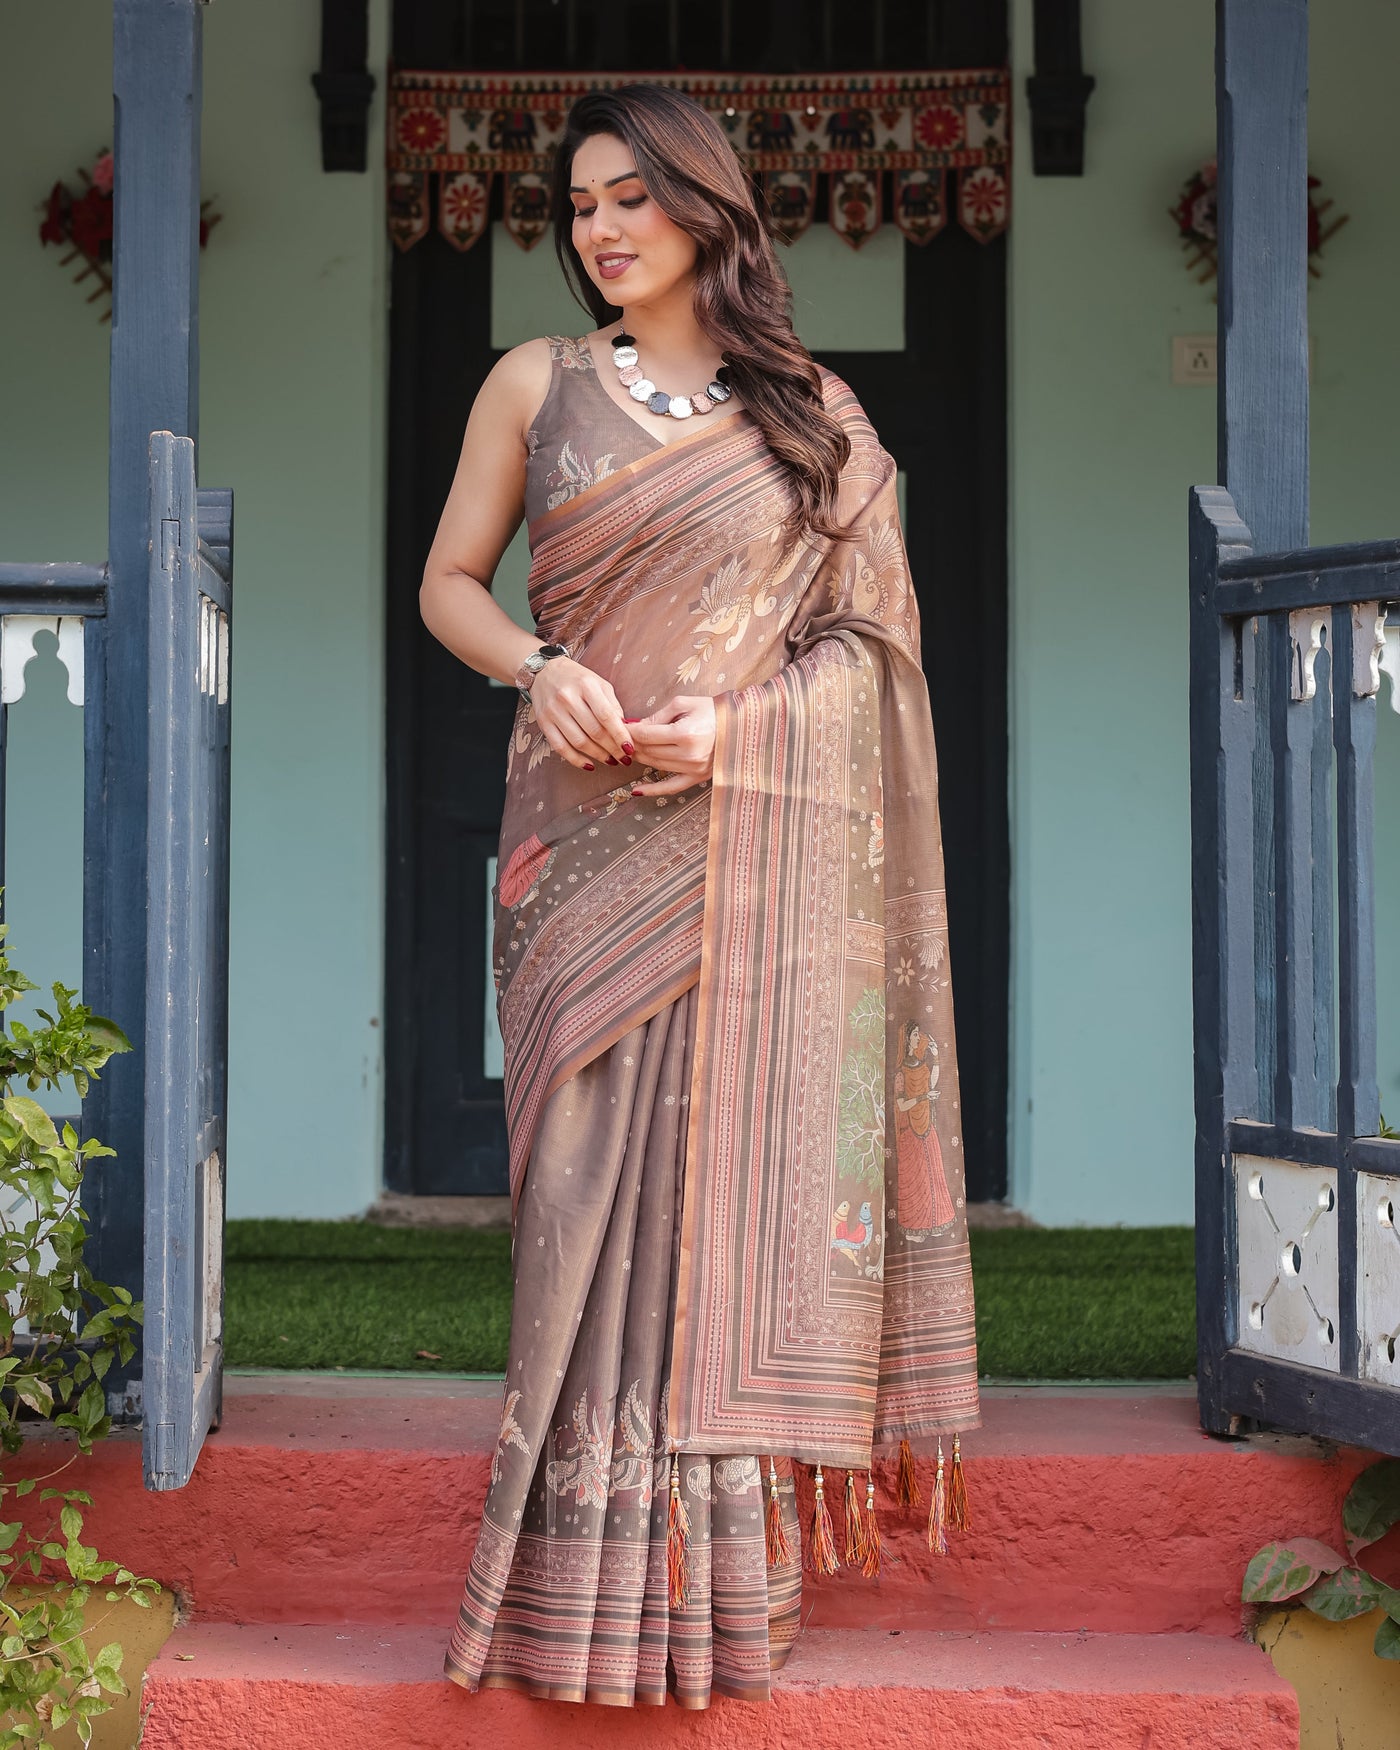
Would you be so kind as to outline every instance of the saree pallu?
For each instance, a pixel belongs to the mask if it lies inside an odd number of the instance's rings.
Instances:
[[[611,682],[627,717],[642,717],[680,694],[713,694],[718,715],[713,780],[674,797],[642,798],[556,759],[522,701],[510,747],[494,940],[510,1137],[515,1300],[500,1439],[447,1671],[469,1687],[497,1682],[571,1700],[708,1702],[711,1690],[759,1699],[796,1635],[800,1570],[766,1560],[764,1488],[773,1485],[789,1545],[799,1549],[790,1461],[868,1469],[873,1447],[977,1425],[976,1358],[932,728],[891,462],[845,384],[823,372],[826,403],[852,438],[837,509],[846,537],[788,539],[791,488],[754,422],[742,411],[640,453],[531,520],[531,604],[539,629]],[[667,1601],[667,1494],[677,1475],[691,1522],[691,1591],[681,1607]]]

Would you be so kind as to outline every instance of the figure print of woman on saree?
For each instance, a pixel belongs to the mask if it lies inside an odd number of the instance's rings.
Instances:
[[[921,1241],[948,1231],[956,1219],[934,1118],[935,1104],[939,1098],[940,1065],[937,1042],[912,1019],[901,1026],[894,1085],[897,1179],[896,1216],[907,1239]]]
[[[879,1573],[878,1515],[920,1504],[914,1457],[941,1462],[927,1534],[937,1550],[966,1517],[957,1433],[978,1425],[977,1375],[932,727],[891,461],[853,395],[798,340],[767,214],[717,120],[676,88],[643,82],[587,94],[570,111],[553,192],[557,256],[594,328],[528,342],[503,356],[479,391],[421,589],[425,624],[462,661],[520,691],[507,759],[493,951],[505,1061],[515,1291],[499,1441],[445,1669],[454,1682],[576,1702],[707,1707],[715,1694],[761,1703],[799,1636],[804,1581],[847,1561]],[[498,561],[523,518],[529,531],[532,634],[515,625],[489,594]],[[809,1523],[799,1523],[794,1468],[814,1486]],[[844,1471],[845,1541],[832,1533]],[[943,1441],[955,1450],[944,1490]]]

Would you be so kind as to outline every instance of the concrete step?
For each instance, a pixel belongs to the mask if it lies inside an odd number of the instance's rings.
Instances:
[[[806,1630],[776,1683],[769,1707],[718,1699],[707,1712],[667,1709],[668,1731],[698,1749],[848,1750],[942,1743],[984,1750],[1080,1750],[1298,1750],[1299,1716],[1295,1694],[1253,1645],[1210,1635],[1074,1635]],[[335,1745],[337,1750],[407,1750],[510,1743],[513,1750],[596,1750],[649,1750],[657,1741],[658,1711],[541,1702],[495,1689],[469,1695],[442,1677],[443,1632],[416,1628],[206,1624],[178,1630],[147,1673],[141,1704],[149,1710],[142,1750],[247,1750],[247,1746]]]
[[[973,1525],[941,1560],[929,1555],[922,1513],[896,1510],[888,1467],[878,1474],[886,1565],[878,1583],[851,1571],[803,1583],[809,1620],[816,1627],[1239,1633],[1241,1579],[1251,1555],[1271,1539],[1302,1534],[1335,1541],[1341,1497],[1366,1457],[1283,1436],[1224,1443],[1201,1435],[1192,1397],[1181,1392],[1032,1388],[987,1391],[983,1427],[964,1441]],[[242,1380],[229,1392],[223,1428],[209,1438],[191,1484],[176,1493],[149,1495],[140,1488],[138,1437],[119,1434],[66,1474],[66,1482],[91,1490],[90,1538],[106,1553],[177,1588],[201,1621],[327,1623],[361,1620],[439,1625],[453,1620],[482,1505],[499,1415],[499,1385],[487,1381],[473,1397],[466,1382],[353,1380],[293,1383]],[[61,1461],[50,1439],[28,1444],[22,1462],[37,1474]]]

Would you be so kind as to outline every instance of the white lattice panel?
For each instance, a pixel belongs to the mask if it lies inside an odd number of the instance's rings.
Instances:
[[[1362,1378],[1400,1385],[1400,1278],[1400,1179],[1363,1174],[1357,1176],[1358,1266],[1358,1329]]]
[[[1238,1155],[1234,1158],[1238,1243],[1239,1347],[1252,1352],[1339,1372],[1336,1174],[1332,1169],[1307,1167],[1260,1157]]]

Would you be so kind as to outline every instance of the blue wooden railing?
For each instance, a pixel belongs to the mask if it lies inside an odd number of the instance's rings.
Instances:
[[[1374,833],[1376,732],[1387,616],[1400,613],[1400,541],[1259,555],[1225,488],[1196,488],[1191,515],[1192,764],[1197,1096],[1199,1382],[1205,1424],[1223,1431],[1242,1417],[1400,1453],[1400,1236],[1400,1141],[1382,1137],[1377,1072]]]
[[[153,1489],[179,1487],[190,1475],[206,1430],[219,1419],[222,1385],[223,1244],[226,1149],[231,638],[232,634],[232,494],[196,491],[193,441],[158,431],[150,443],[149,719],[147,818],[148,885],[145,1071],[146,1157],[145,1184],[145,1481]]]
[[[1257,1421],[1400,1453],[1400,1144],[1380,1136],[1376,1051],[1374,752],[1385,620],[1400,593],[1400,541],[1308,548],[1307,118],[1308,12],[1306,0],[1217,0],[1219,485],[1194,489],[1190,505],[1192,866],[1199,1404],[1204,1427],[1220,1433]]]
[[[27,636],[23,615],[82,621],[84,701],[83,998],[125,1028],[137,1050],[111,1063],[84,1100],[83,1127],[117,1150],[85,1188],[94,1274],[144,1297],[146,1324],[140,1353],[107,1375],[109,1408],[119,1417],[143,1416],[147,1486],[175,1488],[188,1478],[205,1432],[218,1418],[220,1392],[228,916],[229,728],[232,495],[195,490],[202,0],[113,0],[114,234],[108,561],[105,565],[0,565],[0,635]],[[4,709],[0,703],[0,831],[3,835]]]

